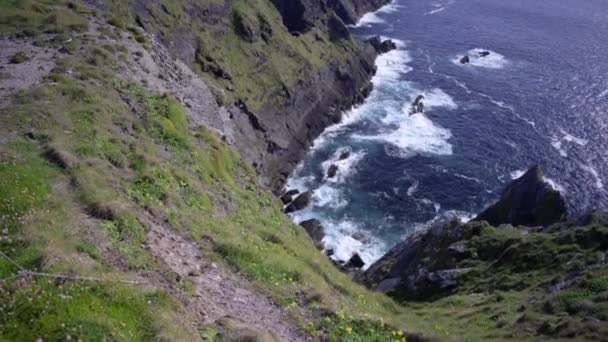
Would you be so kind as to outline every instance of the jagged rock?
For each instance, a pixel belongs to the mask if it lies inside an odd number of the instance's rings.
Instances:
[[[303,227],[308,234],[312,239],[314,241],[318,243],[320,243],[323,239],[325,235],[324,232],[324,228],[319,220],[315,219],[311,219],[299,223],[299,225]]]
[[[304,33],[310,30],[318,20],[322,18],[328,11],[333,11],[345,24],[355,24],[359,17],[368,12],[375,10],[391,1],[389,0],[333,0],[329,1],[307,0],[271,0],[279,11],[282,17],[284,25],[294,34],[299,34]]]
[[[339,160],[344,160],[349,158],[351,154],[352,153],[348,150],[347,150],[343,152],[342,152],[339,157]]]
[[[503,192],[499,201],[482,212],[475,220],[480,221],[484,220],[495,226],[506,224],[529,226],[547,226],[551,224],[565,220],[567,217],[567,208],[566,203],[561,194],[544,181],[542,170],[537,164],[530,169],[521,177],[510,183]]]
[[[358,253],[355,253],[344,266],[345,269],[361,269],[365,264],[365,263],[362,259]]]
[[[285,210],[285,213],[290,213],[301,210],[307,207],[310,203],[312,199],[312,192],[308,191],[301,194],[294,200],[289,204]]]
[[[329,32],[330,39],[333,41],[341,40],[350,38],[350,32],[342,20],[336,14],[332,12],[329,16],[327,21],[327,25]]]
[[[337,165],[333,164],[331,164],[327,172],[327,178],[330,179],[336,176],[337,173],[339,168],[338,167]]]
[[[382,41],[380,37],[376,36],[369,39],[368,40],[368,41],[374,48],[379,54],[386,53],[397,48],[396,43],[393,41],[389,39]]]
[[[460,63],[463,64],[471,63],[470,62],[470,57],[467,55],[463,56],[460,60]]]
[[[411,115],[419,113],[423,113],[424,109],[424,102],[423,104],[424,96],[422,95],[420,95],[416,97],[414,102],[412,104],[410,110],[410,115]]]
[[[286,205],[292,202],[294,196],[298,194],[299,194],[299,190],[295,189],[293,189],[285,192],[280,198],[283,203],[284,204]]]

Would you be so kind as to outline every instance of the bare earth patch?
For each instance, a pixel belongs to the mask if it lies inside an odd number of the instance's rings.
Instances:
[[[40,82],[52,69],[55,65],[54,56],[56,52],[53,49],[37,47],[28,42],[24,41],[11,39],[4,37],[0,37],[0,108],[5,107],[9,102],[11,96],[23,89],[30,88]],[[14,63],[11,59],[19,53],[26,55],[29,59],[20,63]]]
[[[160,259],[174,272],[182,278],[191,280],[195,285],[193,296],[188,300],[191,312],[196,312],[199,323],[206,324],[219,322],[228,316],[236,318],[256,329],[272,332],[280,341],[301,341],[305,340],[304,336],[285,310],[274,303],[268,298],[257,293],[248,285],[248,280],[241,276],[229,270],[204,260],[197,244],[182,237],[173,230],[153,221],[149,216],[145,221],[149,230],[146,236],[146,246],[151,254]]]

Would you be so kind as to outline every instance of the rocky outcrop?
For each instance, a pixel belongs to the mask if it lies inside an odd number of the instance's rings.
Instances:
[[[376,69],[374,62],[377,54],[370,43],[358,42],[359,53],[354,54],[343,64],[331,63],[301,82],[294,88],[289,90],[290,98],[280,105],[269,101],[257,114],[258,122],[264,127],[265,131],[244,132],[233,139],[235,145],[246,160],[252,163],[258,172],[260,181],[270,187],[276,194],[280,191],[290,172],[305,155],[315,138],[321,134],[325,128],[340,121],[344,111],[361,102],[368,96],[372,89],[371,79]],[[236,112],[233,117],[247,126],[249,119]]]
[[[311,239],[317,243],[321,243],[325,235],[323,226],[322,225],[320,221],[316,219],[309,219],[298,224],[302,226],[311,238]]]
[[[328,169],[327,174],[327,178],[330,179],[336,176],[337,172],[338,172],[339,168],[336,164],[332,164]]]
[[[376,50],[379,54],[386,53],[392,50],[395,50],[397,47],[396,43],[389,39],[382,41],[380,37],[379,36],[375,36],[369,39],[368,40],[368,41]]]
[[[301,210],[307,207],[310,203],[312,199],[312,192],[308,191],[301,194],[292,202],[285,208],[285,213],[290,213]]]
[[[280,200],[286,205],[293,201],[293,198],[297,195],[299,194],[299,190],[295,189],[294,189],[286,191],[284,194],[281,195]]]
[[[421,113],[425,112],[424,111],[424,104],[423,99],[424,101],[424,96],[422,95],[420,95],[416,97],[410,108],[410,115]]]
[[[542,170],[537,164],[530,169],[525,174],[508,185],[503,192],[499,201],[482,212],[475,220],[479,221],[484,220],[495,226],[506,224],[529,226],[546,226],[567,219],[567,207],[562,195],[544,180]]]
[[[274,4],[279,11],[282,17],[284,25],[288,28],[289,31],[295,34],[306,32],[312,28],[315,22],[327,14],[328,11],[333,11],[345,24],[353,24],[364,14],[368,12],[373,11],[390,2],[389,0],[273,0]]]

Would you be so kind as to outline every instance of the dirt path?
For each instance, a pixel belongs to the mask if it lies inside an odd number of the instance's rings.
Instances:
[[[191,279],[196,286],[195,293],[189,301],[190,310],[196,312],[200,322],[204,324],[213,323],[226,316],[231,316],[257,329],[270,331],[281,341],[302,341],[306,339],[284,309],[276,305],[265,296],[255,293],[245,278],[227,269],[204,260],[197,244],[180,236],[169,228],[154,222],[149,216],[146,220],[149,230],[146,237],[146,244],[151,254],[163,261],[174,272],[181,277]]]

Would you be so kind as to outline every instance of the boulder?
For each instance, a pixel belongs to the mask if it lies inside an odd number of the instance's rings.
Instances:
[[[338,171],[338,166],[334,164],[331,164],[329,168],[327,174],[327,178],[330,179],[336,176],[336,175]]]
[[[367,40],[374,48],[379,54],[386,53],[397,48],[396,43],[393,41],[389,39],[382,41],[380,37],[378,35]]]
[[[510,183],[503,192],[498,202],[488,208],[475,218],[475,221],[486,221],[494,226],[498,226],[502,224],[511,224],[514,226],[547,226],[557,222],[564,221],[567,217],[567,208],[566,203],[560,192],[554,189],[544,179],[542,170],[537,164],[527,171],[524,175]]]
[[[424,96],[422,95],[418,95],[420,96],[417,96],[411,106],[410,111],[410,115],[411,115],[424,112],[424,102],[423,104]]]
[[[312,239],[314,241],[318,243],[320,243],[324,237],[325,236],[324,231],[324,229],[320,221],[316,219],[311,219],[299,223],[299,225],[303,227],[308,234]]]
[[[286,205],[290,203],[295,195],[299,194],[299,190],[295,189],[293,189],[285,192],[280,198],[283,203],[284,204]]]
[[[460,63],[463,64],[465,64],[470,63],[470,59],[468,55],[463,56],[460,60]]]
[[[292,202],[285,208],[285,213],[290,213],[301,210],[307,207],[310,203],[312,199],[312,192],[308,191],[301,194]]]
[[[347,151],[344,151],[340,154],[339,159],[340,160],[344,160],[349,158],[351,154],[350,150],[345,150]]]
[[[365,264],[365,263],[362,259],[358,253],[355,253],[344,266],[345,269],[361,269]]]
[[[478,51],[478,56],[481,57],[486,57],[491,54],[490,53],[489,51],[480,51],[479,53]]]

